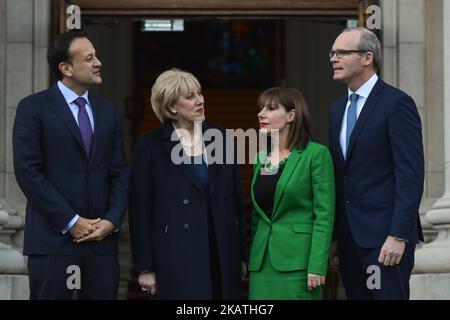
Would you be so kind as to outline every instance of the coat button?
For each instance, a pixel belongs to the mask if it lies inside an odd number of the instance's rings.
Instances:
[[[186,230],[190,228],[189,224],[184,224],[184,229],[186,229]]]
[[[183,204],[187,205],[188,203],[189,205],[189,200],[188,199],[184,199],[183,202]]]
[[[351,201],[350,200],[346,200],[346,204],[351,204]]]

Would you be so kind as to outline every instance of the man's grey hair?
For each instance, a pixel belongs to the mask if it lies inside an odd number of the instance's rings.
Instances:
[[[361,27],[354,27],[350,28],[346,28],[343,32],[356,31],[361,31],[361,36],[359,44],[358,50],[364,50],[373,53],[373,63],[374,67],[377,71],[381,68],[382,64],[382,53],[381,44],[377,36],[371,31],[365,28]]]

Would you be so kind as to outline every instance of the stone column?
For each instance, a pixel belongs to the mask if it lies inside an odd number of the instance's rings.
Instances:
[[[4,80],[7,79],[7,60],[8,56],[7,51],[7,23],[6,19],[7,15],[7,4],[5,0],[0,0],[0,72],[1,76],[0,83],[0,299],[8,299],[21,298],[24,292],[19,288],[27,288],[26,276],[16,276],[16,273],[25,273],[25,262],[22,255],[11,242],[12,236],[16,231],[11,228],[11,224],[21,224],[14,212],[5,199],[6,187],[7,165],[8,140],[10,136],[8,128],[8,113],[6,99],[7,86]]]
[[[426,214],[425,218],[438,232],[436,239],[431,243],[424,245],[420,249],[416,250],[416,262],[414,270],[414,274],[411,279],[411,299],[442,299],[446,300],[450,299],[450,64],[446,62],[450,60],[450,2],[444,0],[442,4],[443,20],[443,43],[444,51],[443,76],[444,74],[443,84],[444,104],[443,123],[444,155],[444,162],[445,190],[443,196],[433,205],[431,210]]]
[[[442,97],[438,94],[442,93],[442,78],[440,78],[442,63],[441,55],[442,49],[442,39],[438,38],[442,28],[442,19],[435,19],[442,11],[442,0],[427,1],[423,0],[380,0],[382,16],[383,64],[381,75],[384,81],[403,90],[412,96],[416,103],[422,120],[423,135],[426,166],[424,192],[419,211],[426,243],[432,241],[436,235],[436,230],[425,220],[425,215],[442,193],[443,188],[443,151],[442,126],[438,124],[442,116]]]
[[[28,299],[28,280],[26,266],[26,259],[22,254],[25,199],[15,180],[13,164],[12,143],[12,129],[17,105],[20,99],[32,93],[47,88],[49,79],[46,58],[46,53],[49,39],[50,21],[50,0],[0,0],[0,163],[0,300],[7,299]]]
[[[0,201],[0,300],[11,299],[26,299],[28,296],[28,280],[24,273],[26,273],[26,266],[24,257],[20,251],[21,249],[14,243],[13,238],[17,230],[23,228],[23,223],[21,218],[9,207],[5,208],[5,200]]]

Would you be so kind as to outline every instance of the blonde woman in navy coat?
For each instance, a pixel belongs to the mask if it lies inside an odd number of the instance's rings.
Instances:
[[[163,125],[159,128],[140,137],[136,144],[130,184],[130,233],[134,267],[134,271],[139,274],[138,281],[142,288],[160,299],[241,299],[241,278],[245,268],[245,236],[243,202],[240,173],[237,165],[212,163],[204,149],[210,141],[203,141],[201,133],[213,127],[204,123],[205,117],[205,106],[200,84],[192,74],[177,69],[173,69],[160,74],[152,88],[151,101],[154,112]],[[175,148],[183,149],[183,159],[188,159],[188,163],[176,164],[173,158]]]

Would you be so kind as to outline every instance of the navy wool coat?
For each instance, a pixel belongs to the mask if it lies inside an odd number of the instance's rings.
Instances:
[[[192,166],[188,164],[175,164],[171,159],[172,150],[180,141],[170,141],[174,128],[169,121],[163,126],[138,138],[135,149],[130,181],[129,212],[131,245],[135,272],[150,271],[156,272],[158,299],[212,299],[209,238],[207,194],[204,190]],[[220,263],[222,294],[223,299],[241,299],[241,261],[246,260],[245,239],[244,211],[240,173],[238,164],[220,164],[214,163],[208,165],[209,191],[213,224]],[[209,143],[215,143],[225,155],[225,138],[224,129],[214,128],[223,133],[223,144],[218,141],[204,141],[208,148]],[[203,123],[203,131],[213,128]]]

